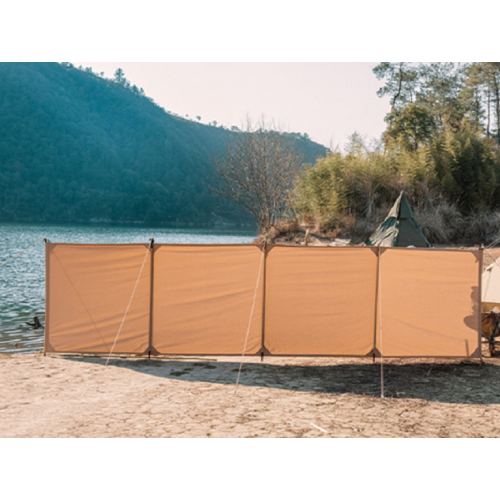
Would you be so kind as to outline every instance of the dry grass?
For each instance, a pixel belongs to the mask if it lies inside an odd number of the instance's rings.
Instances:
[[[301,230],[298,220],[295,218],[284,218],[277,221],[271,229],[270,229],[268,237],[272,240],[276,239],[276,238],[293,236]]]
[[[428,205],[419,210],[415,210],[415,217],[418,223],[428,240],[436,244],[443,244],[454,243],[458,241],[462,238],[462,230],[464,222],[463,218],[458,209],[453,205],[445,201],[436,204]]]
[[[428,240],[434,245],[449,245],[453,246],[462,245],[471,246],[488,245],[500,237],[500,211],[484,212],[466,216],[462,215],[455,205],[443,200],[436,202],[423,203],[414,209],[415,218]],[[370,217],[347,215],[338,221],[334,231],[321,226],[318,221],[309,218],[306,224],[292,226],[286,236],[291,239],[300,233],[304,232],[304,227],[309,227],[313,233],[325,238],[350,238],[355,245],[366,241],[388,214],[391,206],[385,205],[375,209]],[[275,237],[280,237],[280,234],[276,233]]]
[[[461,238],[464,243],[483,244],[490,244],[498,238],[500,237],[500,211],[496,211],[492,212],[481,212],[464,218]]]

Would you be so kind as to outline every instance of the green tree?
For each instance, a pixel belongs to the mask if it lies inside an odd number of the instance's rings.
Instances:
[[[463,72],[460,67],[452,63],[432,63],[428,65],[423,64],[419,65],[420,81],[420,86],[417,98],[418,105],[426,108],[429,114],[433,116],[441,128],[446,123],[458,130],[461,122],[464,116],[464,109],[460,96],[461,91],[463,84]]]
[[[465,211],[485,210],[498,204],[495,199],[494,193],[498,192],[499,166],[498,160],[492,140],[483,136],[466,122],[456,134],[449,130],[443,130],[435,139],[430,149],[430,156],[433,162],[437,178],[442,190],[450,200],[456,203]]]
[[[489,136],[490,128],[490,108],[492,108],[496,126],[494,133],[498,144],[500,144],[500,62],[479,62],[472,65],[471,70],[475,75],[478,81],[484,85],[487,89],[487,114],[488,118],[487,133]]]
[[[423,144],[427,144],[437,131],[437,125],[434,117],[427,108],[411,103],[401,110],[392,112],[387,129],[384,134],[385,139],[391,138],[408,150],[415,151]]]
[[[411,63],[401,62],[396,63],[386,62],[382,62],[373,69],[373,71],[379,80],[384,80],[384,85],[378,90],[377,94],[381,97],[386,96],[390,97],[391,103],[391,112],[399,107],[404,106],[408,103],[414,102],[418,87],[419,71]]]
[[[113,81],[125,87],[126,87],[129,82],[128,81],[125,76],[124,71],[120,68],[118,68],[115,72]]]

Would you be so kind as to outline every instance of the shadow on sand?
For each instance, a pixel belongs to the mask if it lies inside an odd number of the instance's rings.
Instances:
[[[500,404],[500,365],[489,362],[482,364],[478,362],[398,362],[391,359],[384,367],[385,398],[416,399],[444,403],[485,405]],[[243,365],[240,381],[240,386],[264,387],[303,392],[312,392],[335,395],[350,394],[380,397],[380,364],[366,361],[326,365],[270,364],[265,362],[251,361],[247,358]],[[234,385],[239,367],[239,361],[187,360],[157,359],[153,360],[111,358],[109,365],[167,379],[229,385]],[[90,357],[65,357],[72,361],[105,365],[107,359]]]

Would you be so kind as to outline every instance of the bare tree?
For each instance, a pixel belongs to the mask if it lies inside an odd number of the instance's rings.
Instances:
[[[214,165],[219,177],[219,183],[217,187],[212,186],[212,190],[223,198],[237,201],[253,215],[261,234],[266,234],[276,221],[286,215],[289,206],[288,199],[294,178],[302,163],[301,157],[293,145],[294,138],[279,131],[273,130],[263,120],[254,128],[249,120],[245,131],[235,134],[234,139],[226,145],[226,153],[223,158],[214,160]]]

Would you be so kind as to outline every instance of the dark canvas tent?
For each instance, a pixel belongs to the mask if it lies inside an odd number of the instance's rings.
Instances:
[[[374,232],[367,241],[367,246],[409,247],[407,246],[422,247],[429,247],[430,245],[414,218],[410,205],[404,193],[402,192],[391,209],[387,217]]]

